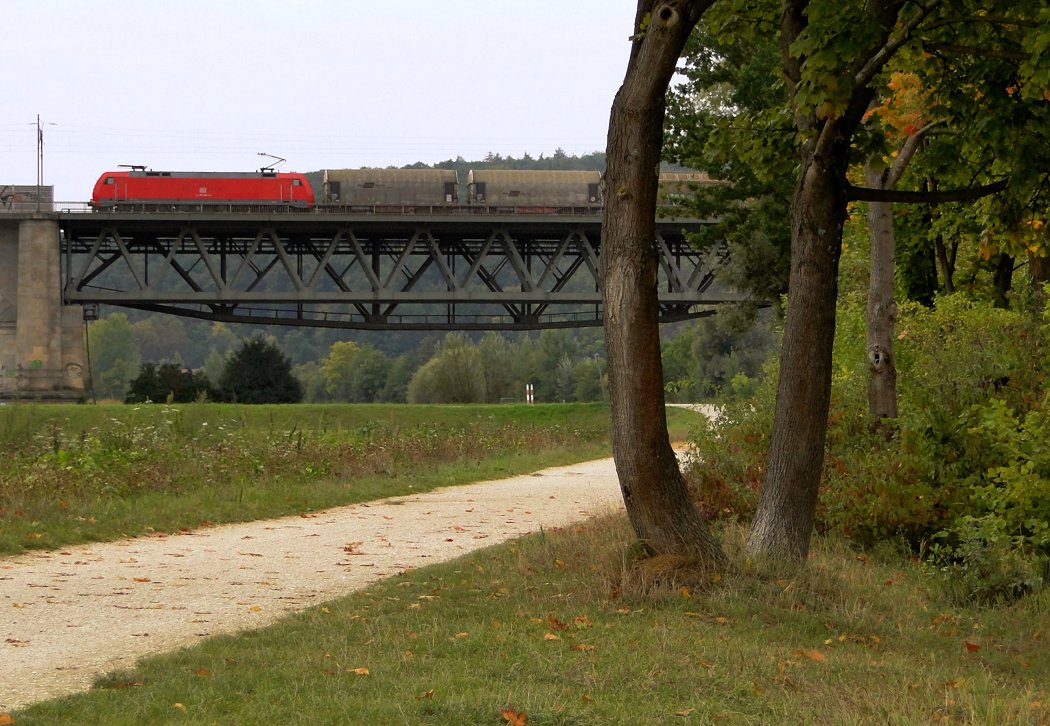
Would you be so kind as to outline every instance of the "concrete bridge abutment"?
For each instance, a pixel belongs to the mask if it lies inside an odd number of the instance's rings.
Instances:
[[[64,306],[61,299],[62,279],[58,215],[49,213],[0,213],[0,401],[76,401],[83,398],[88,374],[82,306]]]

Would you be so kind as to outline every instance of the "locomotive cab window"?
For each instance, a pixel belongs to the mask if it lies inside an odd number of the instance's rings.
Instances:
[[[114,185],[116,180],[112,177],[107,177],[104,183],[107,185]]]

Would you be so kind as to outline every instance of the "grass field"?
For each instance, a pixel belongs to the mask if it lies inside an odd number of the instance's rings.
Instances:
[[[202,526],[286,515],[512,474],[609,455],[609,412],[605,405],[465,406],[349,405],[251,406],[191,404],[187,405],[9,406],[0,408],[0,554]],[[669,413],[677,437],[684,437],[695,414],[675,409]]]
[[[861,554],[840,543],[819,541],[805,570],[766,573],[745,564],[739,553],[740,530],[724,533],[736,567],[715,580],[671,567],[632,567],[632,537],[622,515],[564,531],[545,533],[445,564],[413,571],[346,598],[317,607],[263,630],[210,639],[197,647],[146,660],[132,670],[101,677],[91,692],[36,705],[12,715],[18,725],[55,724],[531,724],[1046,724],[1050,718],[1050,662],[1047,645],[1050,602],[1047,592],[1007,609],[962,609],[949,606],[913,564]]]

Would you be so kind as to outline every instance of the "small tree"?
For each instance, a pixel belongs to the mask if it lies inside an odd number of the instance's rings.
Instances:
[[[235,402],[256,404],[265,403],[299,403],[303,398],[303,387],[293,374],[290,359],[281,351],[273,340],[261,337],[245,341],[239,350],[232,355],[227,363],[221,381],[221,388],[224,395]]]

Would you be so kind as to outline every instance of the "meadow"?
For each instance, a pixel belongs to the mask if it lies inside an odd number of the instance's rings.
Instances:
[[[472,406],[350,405],[242,406],[210,403],[178,405],[0,406],[0,554],[163,532],[294,514],[450,485],[505,476],[610,455],[608,407],[603,404]],[[672,410],[670,416],[684,438],[693,413]]]

